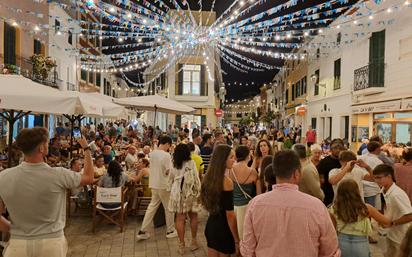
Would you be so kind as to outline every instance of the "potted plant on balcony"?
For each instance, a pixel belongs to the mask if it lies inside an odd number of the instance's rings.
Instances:
[[[51,70],[55,67],[57,66],[55,61],[50,58],[52,57],[46,57],[42,55],[36,54],[30,57],[33,67],[33,78],[36,79],[43,80],[43,81],[47,79]]]

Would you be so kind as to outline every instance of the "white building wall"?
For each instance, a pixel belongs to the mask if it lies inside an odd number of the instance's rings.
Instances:
[[[72,40],[72,44],[68,43],[68,37],[67,29],[70,28],[74,31],[78,32],[80,28],[75,22],[68,22],[71,18],[64,10],[54,3],[49,3],[49,14],[51,17],[49,21],[50,30],[49,28],[49,56],[56,60],[58,76],[59,79],[58,84],[60,90],[78,90],[77,65],[77,59],[73,52],[68,49],[75,49],[77,44],[77,37],[75,33],[73,33]],[[55,22],[56,18],[60,22],[61,28],[61,36],[55,32]]]
[[[307,124],[311,124],[311,117],[317,117],[318,142],[329,136],[327,131],[329,126],[327,117],[332,117],[332,138],[343,137],[342,117],[352,114],[351,105],[357,103],[381,101],[396,98],[412,97],[412,27],[406,24],[412,24],[412,16],[410,8],[406,8],[391,15],[394,20],[393,25],[378,25],[379,20],[387,20],[391,18],[386,12],[375,16],[369,27],[356,28],[352,24],[351,28],[339,30],[331,29],[329,34],[314,39],[311,43],[326,43],[335,41],[338,32],[343,33],[342,42],[349,38],[355,41],[349,44],[342,44],[342,48],[321,48],[322,57],[310,60],[308,70],[308,107]],[[355,70],[368,65],[369,61],[369,40],[373,32],[377,32],[385,29],[385,88],[377,89],[353,91]],[[341,58],[341,89],[333,90],[334,61]],[[314,96],[314,82],[310,79],[317,69],[320,69],[319,96]],[[389,1],[380,5],[369,4],[368,6],[374,10],[393,5],[395,1]],[[354,37],[353,33],[359,31],[365,32],[364,37]],[[331,28],[340,23],[339,19],[330,26]],[[309,51],[313,54],[317,51],[314,48]],[[370,123],[370,135],[374,127]],[[351,129],[349,129],[349,138],[351,138]],[[327,110],[322,109],[327,105]],[[304,134],[307,128],[303,128]],[[364,19],[358,22],[363,23]]]

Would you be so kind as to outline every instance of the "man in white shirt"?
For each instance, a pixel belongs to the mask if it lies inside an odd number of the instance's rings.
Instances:
[[[136,155],[137,150],[136,147],[132,146],[129,146],[128,151],[128,153],[125,159],[126,167],[128,171],[130,170],[134,170],[134,165],[137,161],[137,153]]]
[[[373,181],[372,170],[364,161],[360,160],[357,161],[356,156],[352,151],[342,151],[339,155],[339,160],[341,164],[341,168],[332,169],[329,174],[329,183],[332,185],[335,197],[337,193],[337,189],[341,181],[345,179],[352,179],[356,181],[359,187],[361,197],[363,198],[364,194],[362,182],[364,180]]]
[[[149,188],[151,188],[152,194],[151,201],[146,211],[141,228],[138,233],[137,238],[139,240],[144,240],[151,237],[147,231],[148,226],[152,221],[161,202],[165,211],[167,229],[166,234],[167,239],[177,237],[177,233],[174,224],[174,213],[170,212],[167,207],[169,202],[170,192],[167,191],[167,186],[170,172],[173,167],[171,157],[168,151],[172,144],[172,139],[168,136],[162,136],[159,141],[160,144],[158,148],[150,153],[150,171]]]
[[[398,256],[398,253],[402,239],[404,238],[408,229],[412,223],[412,206],[406,193],[394,183],[394,170],[390,165],[382,164],[376,167],[373,171],[375,181],[382,187],[382,191],[384,195],[386,206],[384,210],[384,215],[391,220],[391,227],[388,229],[386,239],[386,251],[384,254],[385,257],[389,257]]]
[[[384,163],[378,158],[378,156],[381,151],[381,146],[380,142],[372,141],[368,143],[367,148],[369,152],[369,153],[366,154],[359,157],[359,160],[361,160],[365,162],[372,170],[377,166]],[[380,191],[379,185],[374,182],[367,181],[363,181],[364,197],[365,203],[367,203],[375,207],[379,208],[380,206],[380,199],[377,199],[377,195],[379,195]]]
[[[93,172],[92,159],[87,142],[84,138],[78,139],[78,143],[83,149],[85,154],[83,174],[71,171],[61,167],[50,167],[44,160],[48,153],[49,145],[49,134],[47,129],[43,127],[36,127],[31,129],[23,129],[16,138],[16,144],[24,154],[24,161],[18,166],[4,170],[0,174],[0,215],[4,211],[6,206],[10,215],[11,223],[0,216],[0,230],[10,233],[11,237],[3,253],[4,257],[48,256],[59,257],[65,257],[67,253],[67,242],[64,236],[66,201],[66,190],[93,183]]]

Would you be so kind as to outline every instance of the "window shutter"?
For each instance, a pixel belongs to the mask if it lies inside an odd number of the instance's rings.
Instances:
[[[176,115],[176,118],[175,123],[178,128],[182,127],[181,126],[181,115]]]
[[[207,96],[207,86],[205,72],[205,66],[203,65],[201,65],[201,79],[200,88],[201,86],[200,91],[200,95],[203,96]]]
[[[6,22],[4,22],[4,63],[6,64],[10,64],[15,65],[16,63],[16,28],[10,25]]]
[[[178,76],[177,93],[177,95],[183,95],[183,71],[182,67],[183,69],[183,64],[178,64],[178,72],[179,70]]]

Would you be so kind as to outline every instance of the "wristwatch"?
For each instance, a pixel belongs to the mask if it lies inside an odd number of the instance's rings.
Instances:
[[[83,151],[91,150],[92,149],[88,146],[84,148],[83,147]]]

